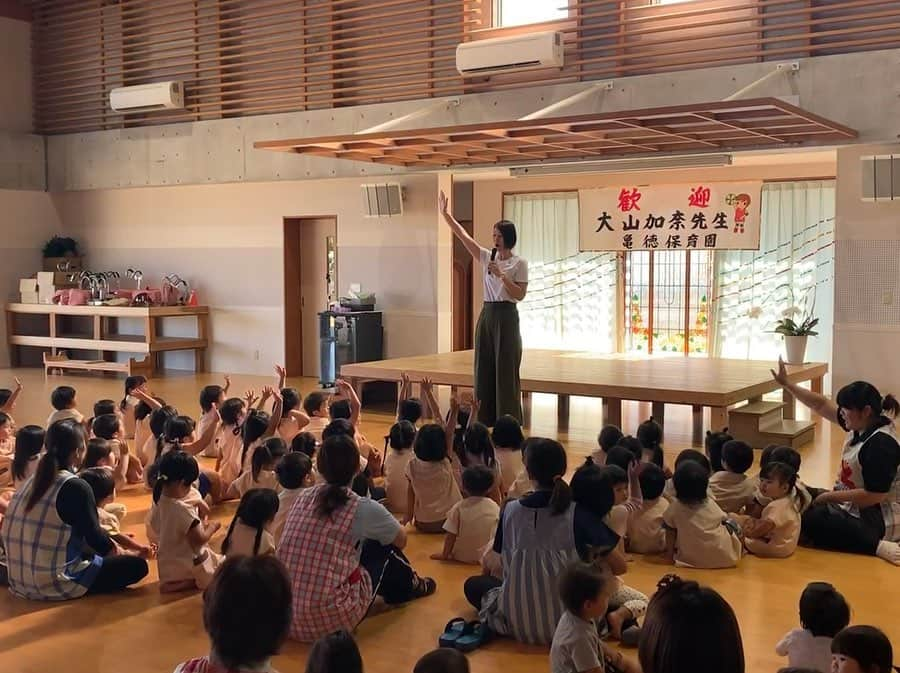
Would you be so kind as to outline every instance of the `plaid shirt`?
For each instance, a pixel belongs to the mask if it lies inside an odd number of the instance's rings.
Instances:
[[[84,543],[58,515],[56,506],[57,496],[63,484],[76,476],[68,471],[61,471],[42,498],[27,512],[25,508],[35,479],[31,477],[13,497],[0,532],[6,549],[10,591],[20,597],[35,600],[66,600],[84,595],[99,570],[102,560],[99,556],[84,557]]]
[[[293,505],[286,521],[277,554],[288,570],[291,579],[293,595],[293,610],[291,637],[302,642],[312,642],[325,635],[341,629],[352,631],[364,617],[373,595],[371,578],[359,563],[351,528],[360,498],[348,490],[350,501],[328,517],[323,517],[318,513],[317,500],[326,487],[322,485],[303,490]]]

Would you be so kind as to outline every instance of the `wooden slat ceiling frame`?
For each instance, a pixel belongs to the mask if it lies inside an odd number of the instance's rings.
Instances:
[[[399,130],[360,134],[294,139],[257,141],[253,145],[257,149],[416,168],[435,169],[492,165],[525,165],[543,162],[591,160],[638,155],[644,156],[812,145],[853,140],[858,136],[857,131],[774,98],[753,99],[674,106],[622,112],[473,124],[449,127]]]

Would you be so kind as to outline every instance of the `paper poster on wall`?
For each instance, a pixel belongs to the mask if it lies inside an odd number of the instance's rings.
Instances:
[[[592,251],[723,249],[759,249],[761,182],[721,183],[699,183],[693,184],[640,186],[624,183],[616,187],[579,190],[580,232],[580,251]]]

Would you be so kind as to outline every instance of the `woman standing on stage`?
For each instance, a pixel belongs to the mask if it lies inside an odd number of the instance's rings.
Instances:
[[[517,239],[515,224],[506,220],[497,221],[493,229],[493,250],[483,249],[448,211],[448,199],[442,191],[439,197],[440,211],[453,231],[476,262],[483,266],[484,304],[476,327],[475,350],[474,393],[480,404],[478,421],[492,427],[499,416],[509,414],[522,421],[522,411],[519,369],[522,357],[522,343],[516,304],[526,296],[528,281],[528,265],[526,260],[513,254]]]

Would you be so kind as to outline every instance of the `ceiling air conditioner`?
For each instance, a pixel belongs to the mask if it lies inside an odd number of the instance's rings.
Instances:
[[[456,68],[464,76],[486,75],[539,68],[564,67],[563,35],[558,31],[547,31],[473,41],[459,44],[456,51]]]
[[[138,112],[168,109],[178,109],[184,107],[184,93],[182,81],[168,81],[148,84],[115,88],[110,91],[110,105],[113,111],[128,112]]]

